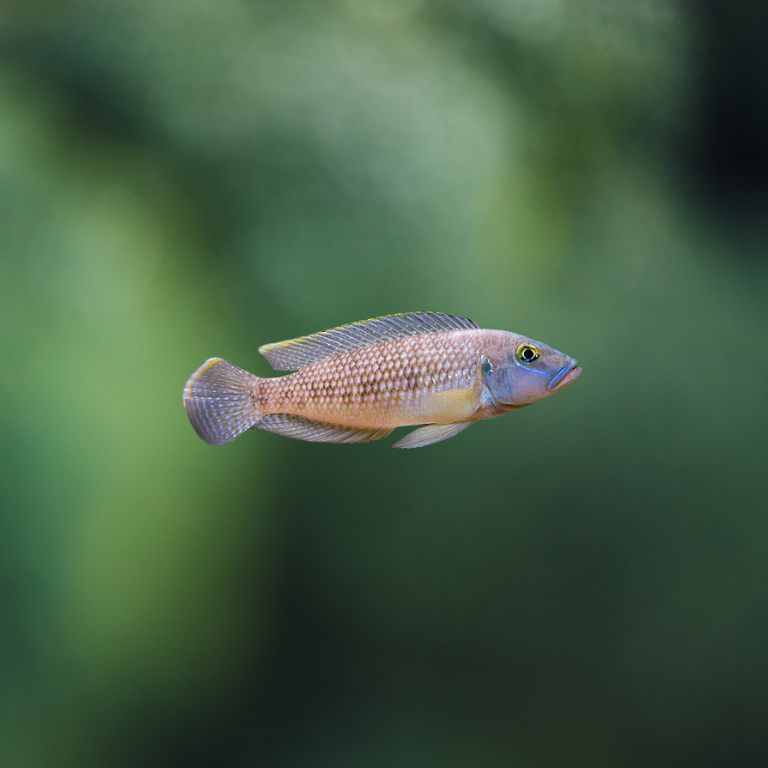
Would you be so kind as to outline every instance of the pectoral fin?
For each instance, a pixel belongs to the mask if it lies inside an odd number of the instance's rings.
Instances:
[[[457,423],[455,424],[435,424],[424,426],[413,431],[400,440],[393,444],[391,448],[412,448],[421,447],[447,439],[457,434],[470,425],[469,423]]]
[[[294,439],[315,442],[338,443],[357,443],[373,441],[386,437],[393,430],[389,428],[379,429],[367,429],[339,426],[323,422],[313,421],[299,416],[288,414],[270,414],[261,418],[254,426],[260,429]]]
[[[429,393],[426,397],[424,408],[424,417],[423,421],[444,424],[453,424],[466,421],[475,413],[479,404],[479,394],[477,390],[468,388],[450,389],[440,392]]]

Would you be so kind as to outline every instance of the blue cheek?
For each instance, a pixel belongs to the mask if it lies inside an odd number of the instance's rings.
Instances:
[[[486,383],[493,399],[498,402],[525,404],[537,400],[546,393],[548,379],[552,378],[552,372],[540,367],[530,367],[516,360],[512,365],[503,369],[496,368],[491,375],[486,377]]]
[[[541,368],[533,368],[523,364],[519,362],[516,363],[516,368],[525,374],[536,374],[542,376],[548,377],[553,374],[549,371],[545,370]]]
[[[547,393],[553,374],[552,372],[543,367],[530,367],[526,365],[518,363],[515,368],[515,372],[512,379],[516,381],[517,386],[513,387],[519,399],[531,402],[539,399]]]

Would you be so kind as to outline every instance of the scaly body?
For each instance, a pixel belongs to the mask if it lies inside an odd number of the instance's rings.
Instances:
[[[299,369],[290,375],[269,379],[253,376],[219,359],[208,360],[188,381],[183,399],[193,425],[204,440],[214,444],[228,442],[250,426],[301,439],[328,442],[362,442],[382,438],[398,426],[426,424],[397,443],[397,447],[416,447],[450,437],[474,421],[506,413],[564,387],[580,374],[576,361],[534,341],[510,332],[479,329],[470,320],[432,313],[414,313],[364,321],[306,337],[261,348],[276,370]],[[523,360],[518,351],[528,350],[535,359]],[[517,379],[510,375],[510,365],[518,366]],[[509,353],[518,355],[514,363],[509,363]]]
[[[392,427],[429,423],[450,423],[472,417],[480,406],[482,383],[480,361],[490,330],[456,330],[397,339],[321,360],[290,375],[274,379],[261,379],[256,382],[254,395],[263,414],[285,413],[301,416],[309,419],[341,425],[373,428]]]

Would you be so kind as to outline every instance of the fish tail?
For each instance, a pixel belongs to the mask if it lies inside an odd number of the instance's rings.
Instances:
[[[183,401],[190,421],[198,435],[206,442],[212,445],[221,445],[232,441],[241,433],[254,426],[261,416],[254,397],[259,378],[219,358],[208,359],[189,379],[184,389]]]

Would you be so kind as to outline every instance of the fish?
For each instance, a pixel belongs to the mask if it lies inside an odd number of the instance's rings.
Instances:
[[[564,389],[582,374],[577,360],[531,338],[507,331],[483,329],[469,319],[435,312],[414,312],[377,317],[290,340],[264,345],[258,349],[276,371],[294,373],[268,378],[256,376],[220,358],[210,358],[188,379],[183,392],[184,406],[194,430],[207,444],[226,445],[251,427],[299,440],[330,443],[362,443],[386,438],[396,427],[421,425],[391,446],[400,449],[422,447],[453,437],[476,421],[496,417],[530,404]]]

